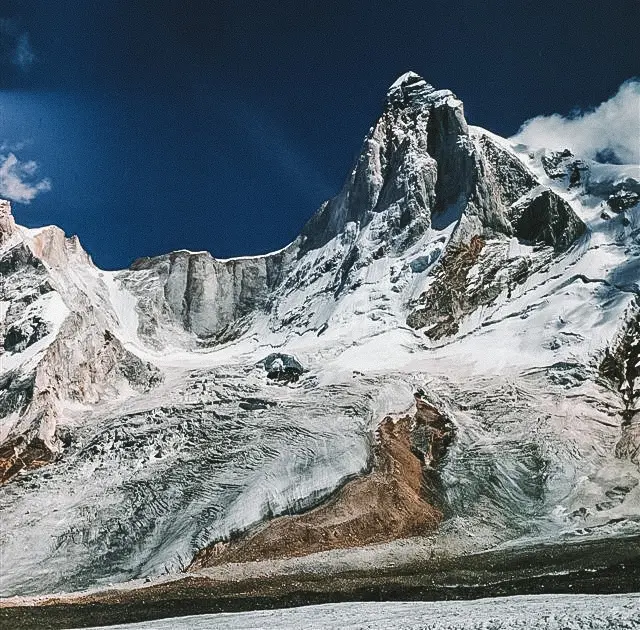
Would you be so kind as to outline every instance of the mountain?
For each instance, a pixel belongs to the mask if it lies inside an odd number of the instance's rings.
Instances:
[[[359,158],[338,195],[323,204],[291,245],[267,255],[220,260],[205,252],[180,251],[135,261],[129,269],[113,272],[97,268],[76,237],[69,238],[57,227],[26,229],[15,224],[8,201],[0,204],[0,426],[1,594],[5,596],[70,591],[187,570],[195,574],[229,562],[253,563],[268,560],[284,568],[311,562],[330,568],[394,562],[425,553],[462,558],[471,552],[561,541],[617,539],[640,532],[640,168],[594,163],[565,152],[531,151],[466,122],[461,101],[409,71],[389,88],[380,117],[366,135]]]

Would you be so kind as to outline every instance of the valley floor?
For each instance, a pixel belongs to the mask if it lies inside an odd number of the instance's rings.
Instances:
[[[218,630],[278,628],[282,630],[303,630],[311,627],[317,630],[326,630],[338,628],[357,630],[371,629],[386,630],[477,630],[489,628],[493,630],[510,629],[558,629],[571,630],[581,628],[640,629],[640,594],[626,595],[584,595],[518,596],[462,602],[389,602],[329,604],[288,609],[217,614],[168,619],[164,621],[112,626],[124,630],[202,630],[214,628]]]
[[[117,587],[100,592],[51,597],[11,598],[0,601],[0,627],[14,630],[92,627],[166,619],[151,627],[167,628],[244,627],[342,627],[477,628],[528,627],[551,628],[640,628],[640,597],[632,594],[640,592],[640,536],[605,540],[569,542],[490,551],[458,558],[416,560],[385,570],[345,571],[331,575],[310,572],[225,580],[213,577],[204,570],[170,581],[129,588]],[[470,600],[498,596],[513,596],[490,603],[429,601],[434,600]],[[167,618],[248,611],[245,617],[232,615],[190,618],[179,621]],[[324,604],[326,605],[283,612],[272,609]],[[579,625],[593,619],[594,625]],[[255,612],[266,608],[272,612]]]

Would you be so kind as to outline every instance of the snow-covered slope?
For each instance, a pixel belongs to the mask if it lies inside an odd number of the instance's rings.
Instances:
[[[417,389],[456,425],[456,436],[439,471],[444,519],[438,533],[455,553],[529,538],[628,533],[640,527],[638,396],[640,213],[636,167],[600,166],[564,154],[534,153],[465,123],[462,104],[449,90],[437,90],[409,72],[390,87],[380,119],[367,134],[360,157],[339,195],[324,204],[290,246],[266,256],[219,260],[204,252],[181,251],[135,262],[129,270],[108,273],[97,269],[78,243],[54,227],[31,230],[15,226],[7,203],[0,207],[0,311],[4,341],[0,362],[1,561],[0,593],[22,594],[79,588],[184,569],[198,550],[247,529],[263,519],[313,506],[370,465],[375,428],[384,415],[409,411]],[[284,354],[275,373],[261,361],[274,352]]]

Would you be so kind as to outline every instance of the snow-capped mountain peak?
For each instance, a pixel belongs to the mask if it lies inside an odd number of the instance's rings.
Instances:
[[[638,446],[636,381],[640,213],[632,176],[602,174],[578,158],[531,153],[466,122],[461,101],[409,71],[390,86],[381,115],[364,139],[362,150],[340,193],[323,204],[290,245],[268,255],[218,260],[206,252],[179,251],[136,261],[129,269],[107,273],[97,268],[78,242],[55,227],[32,231],[16,226],[7,202],[0,204],[0,471],[6,484],[0,493],[3,522],[29,539],[0,538],[9,571],[2,576],[4,592],[47,590],[158,573],[188,564],[196,552],[268,517],[313,506],[353,476],[368,470],[381,418],[417,405],[432,410],[453,436],[438,471],[445,536],[462,549],[472,528],[486,545],[527,535],[556,536],[576,528],[576,512],[583,528],[634,528],[631,515],[638,505]]]
[[[435,92],[435,88],[427,82],[424,78],[412,71],[408,71],[399,77],[389,88],[387,92],[387,102],[396,105],[411,103],[417,104],[424,103],[428,97]]]

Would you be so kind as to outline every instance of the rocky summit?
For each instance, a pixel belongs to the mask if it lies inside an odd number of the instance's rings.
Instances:
[[[354,570],[424,559],[460,559],[492,549],[526,548],[533,558],[544,555],[545,545],[622,540],[640,533],[640,180],[637,166],[603,165],[570,153],[528,149],[466,123],[462,101],[409,71],[391,86],[351,173],[336,196],[323,204],[290,245],[271,254],[222,260],[206,252],[179,251],[135,261],[129,269],[114,272],[97,269],[79,241],[55,227],[28,229],[16,225],[8,202],[0,202],[0,575],[1,596],[23,596],[92,588],[139,579],[151,581],[232,569],[252,576],[268,560],[271,572]]]

